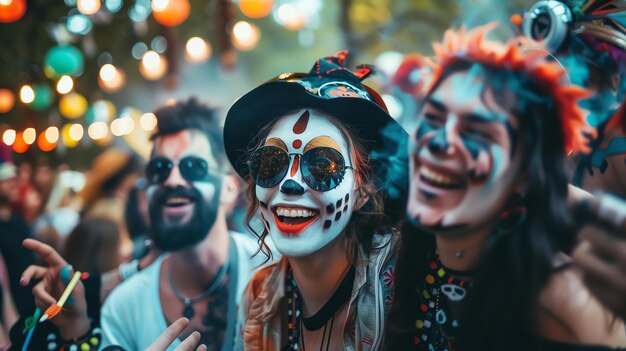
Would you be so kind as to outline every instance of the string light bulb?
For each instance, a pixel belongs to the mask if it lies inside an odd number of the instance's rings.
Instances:
[[[61,94],[66,94],[70,92],[73,88],[74,83],[71,77],[67,75],[63,75],[59,80],[57,83],[56,88],[58,93]]]
[[[77,7],[80,12],[84,15],[88,15],[86,16],[92,15],[98,12],[101,6],[101,1],[99,0],[77,0]]]
[[[12,129],[7,129],[3,134],[2,139],[4,143],[8,146],[12,146],[16,139],[16,131]]]
[[[21,87],[20,92],[20,99],[23,103],[28,104],[29,104],[33,102],[35,98],[35,94],[33,88],[29,85],[25,85]]]

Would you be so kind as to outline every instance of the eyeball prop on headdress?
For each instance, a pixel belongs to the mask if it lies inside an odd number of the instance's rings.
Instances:
[[[573,19],[571,10],[568,6],[560,1],[552,0],[544,0],[536,3],[525,13],[522,23],[522,30],[525,36],[532,39],[543,43],[546,49],[552,52],[556,52],[562,46],[566,39]]]

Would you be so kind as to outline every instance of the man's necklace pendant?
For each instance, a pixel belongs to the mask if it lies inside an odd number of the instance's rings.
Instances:
[[[193,307],[189,298],[185,298],[184,302],[185,304],[185,306],[182,313],[184,317],[190,320],[192,319],[195,313]]]

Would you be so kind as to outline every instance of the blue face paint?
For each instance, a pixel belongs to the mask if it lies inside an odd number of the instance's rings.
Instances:
[[[484,75],[484,70],[480,64],[473,64],[465,76],[458,75],[454,76],[453,81],[454,91],[455,97],[458,102],[464,102],[472,98],[481,94],[485,87],[480,77]]]
[[[616,137],[609,142],[608,146],[604,149],[598,149],[593,152],[591,156],[591,165],[596,168],[600,169],[602,174],[606,170],[606,166],[608,166],[607,158],[612,156],[626,153],[626,137]]]
[[[616,103],[616,97],[614,92],[610,90],[606,90],[602,92],[597,92],[594,96],[580,101],[579,106],[589,112],[587,116],[587,121],[592,127],[596,128],[609,120],[617,111],[619,107]]]

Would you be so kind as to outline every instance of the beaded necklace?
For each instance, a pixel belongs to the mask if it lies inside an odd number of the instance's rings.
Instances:
[[[301,326],[303,326],[308,330],[320,330],[323,326],[322,339],[320,346],[320,350],[324,350],[324,341],[326,341],[326,350],[329,350],[330,346],[333,326],[336,312],[347,302],[350,297],[354,280],[355,272],[355,267],[351,266],[337,289],[321,309],[314,315],[305,319],[302,314],[302,300],[295,280],[291,270],[287,271],[285,286],[286,287],[288,331],[288,342],[282,351],[293,350],[298,350],[300,346],[305,351],[304,333]]]
[[[419,307],[418,316],[415,325],[417,329],[414,341],[417,350],[440,351],[455,351],[454,342],[459,325],[459,321],[449,316],[448,303],[457,303],[465,298],[472,284],[456,277],[451,276],[438,259],[428,262],[428,271],[424,279],[423,288],[418,290],[419,294]]]

